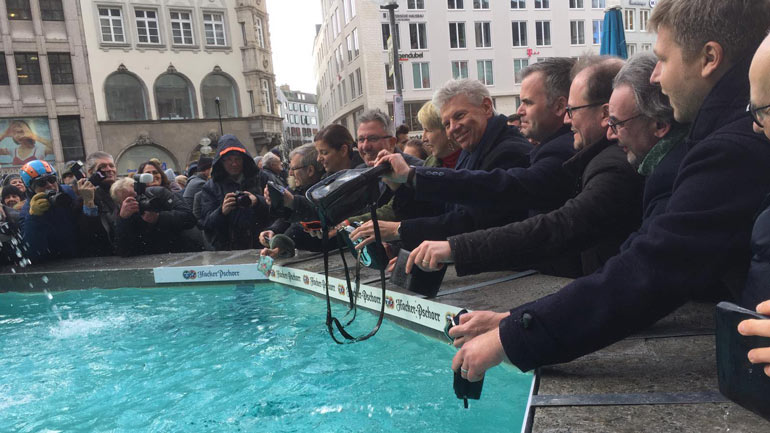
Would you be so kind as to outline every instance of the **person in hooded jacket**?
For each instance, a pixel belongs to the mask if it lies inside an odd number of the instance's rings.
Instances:
[[[218,142],[218,151],[214,159],[211,177],[200,191],[200,223],[208,240],[215,250],[234,250],[255,248],[258,244],[257,236],[269,221],[269,209],[261,194],[263,187],[259,179],[259,171],[248,151],[235,136],[229,134],[221,137]]]

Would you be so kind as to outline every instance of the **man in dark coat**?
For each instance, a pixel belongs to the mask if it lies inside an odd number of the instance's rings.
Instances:
[[[117,171],[113,156],[106,152],[96,151],[86,157],[85,166],[86,174],[95,186],[94,200],[99,213],[99,223],[94,228],[91,239],[82,241],[90,244],[91,255],[98,256],[113,255],[115,217],[117,208],[110,195],[110,188],[117,179]]]
[[[770,3],[750,0],[660,0],[650,18],[650,28],[658,33],[655,51],[659,60],[651,80],[659,84],[670,99],[676,121],[692,124],[686,143],[687,152],[680,166],[671,196],[664,212],[654,217],[644,234],[637,236],[628,247],[596,273],[576,280],[552,295],[512,309],[506,318],[476,327],[480,332],[467,337],[453,361],[453,368],[472,381],[479,380],[487,369],[506,358],[523,371],[550,364],[566,362],[604,347],[648,327],[689,300],[705,298],[737,299],[744,287],[750,257],[749,242],[753,218],[770,189],[770,144],[750,130],[751,117],[745,110],[749,99],[748,60],[767,32],[770,21]]]
[[[204,156],[201,156],[196,164],[196,172],[190,177],[183,193],[183,199],[191,210],[193,208],[195,195],[202,190],[203,187],[208,180],[210,176],[212,168],[212,158]]]
[[[194,216],[184,200],[164,187],[148,187],[142,197],[138,197],[135,190],[135,181],[130,178],[124,178],[115,182],[111,190],[112,197],[118,208],[115,231],[115,245],[116,253],[121,256],[128,256],[182,252],[200,250],[201,246],[196,244],[188,237],[184,235],[184,231],[193,228],[196,223]],[[151,198],[154,208],[142,209],[139,202]]]
[[[262,196],[263,187],[260,182],[258,169],[248,151],[235,136],[227,134],[221,137],[217,147],[218,151],[213,163],[211,178],[203,187],[200,194],[201,214],[200,223],[208,239],[216,250],[233,250],[254,248],[258,245],[257,236],[268,220],[269,210]],[[241,192],[239,196],[234,193]]]
[[[458,169],[481,170],[488,171],[499,168],[527,167],[532,146],[516,129],[508,126],[506,115],[495,115],[488,89],[476,80],[451,80],[437,91],[433,101],[440,113],[449,137],[458,143],[462,149],[456,167]],[[505,208],[494,210],[472,208],[460,205],[447,205],[447,212],[439,216],[402,220],[397,231],[398,237],[407,249],[414,248],[424,240],[443,240],[452,235],[477,229],[496,225],[503,221],[514,219],[521,219],[526,216],[526,212],[512,212]]]
[[[534,267],[570,252],[581,254],[582,274],[588,274],[596,270],[608,259],[617,253],[620,245],[631,232],[637,228],[640,220],[642,179],[628,163],[622,150],[606,137],[608,126],[608,103],[612,88],[612,80],[622,67],[622,61],[590,56],[576,65],[569,95],[569,106],[565,120],[574,130],[573,144],[578,153],[562,164],[562,168],[578,186],[578,194],[554,211],[500,227],[456,235],[443,242],[425,242],[410,254],[407,270],[411,270],[411,263],[416,263],[424,269],[438,269],[453,258],[458,276],[496,270]],[[500,195],[513,200],[538,194],[512,170],[498,172]]]

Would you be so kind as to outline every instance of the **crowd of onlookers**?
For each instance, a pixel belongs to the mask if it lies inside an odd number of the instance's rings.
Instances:
[[[469,312],[451,332],[460,350],[452,366],[470,380],[480,380],[485,370],[506,358],[523,370],[574,359],[643,329],[691,299],[732,299],[752,309],[770,296],[770,214],[766,209],[770,180],[770,39],[760,46],[770,27],[770,5],[765,1],[661,0],[652,13],[648,27],[658,33],[654,54],[642,53],[628,59],[594,56],[543,59],[522,70],[521,105],[513,117],[496,113],[488,88],[476,80],[452,80],[440,88],[418,113],[423,137],[410,139],[408,128],[395,128],[389,116],[376,109],[362,113],[355,135],[337,123],[323,128],[311,143],[292,150],[285,162],[274,152],[255,158],[234,135],[220,136],[213,157],[202,156],[180,176],[162,169],[160,162],[152,159],[137,167],[137,177],[119,177],[112,156],[100,151],[87,156],[82,170],[70,167],[59,176],[47,161],[32,161],[2,182],[3,231],[11,240],[16,230],[24,241],[24,256],[35,262],[60,257],[148,254],[174,252],[263,248],[262,255],[282,256],[281,246],[269,246],[277,233],[289,237],[297,249],[320,252],[324,247],[317,228],[306,223],[319,219],[313,204],[304,196],[309,187],[341,170],[389,163],[393,170],[382,179],[376,213],[381,237],[391,258],[402,248],[411,251],[407,266],[434,272],[453,262],[459,276],[497,270],[531,269],[576,279],[557,293],[503,313]],[[350,236],[362,248],[375,240],[374,227],[364,202],[359,212],[329,232],[332,239],[343,226],[353,226]],[[740,332],[770,334],[767,324],[747,321]],[[769,348],[751,352],[752,362],[770,362]],[[6,248],[6,261],[17,262],[16,248]],[[767,302],[759,311],[770,312]]]

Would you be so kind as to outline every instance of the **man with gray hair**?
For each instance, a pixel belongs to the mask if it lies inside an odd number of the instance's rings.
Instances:
[[[372,167],[380,151],[385,150],[391,153],[395,152],[399,153],[402,151],[396,147],[397,139],[394,134],[394,128],[392,123],[390,117],[378,109],[370,109],[362,113],[359,117],[359,126],[357,132],[357,146],[359,154],[362,158],[366,166]],[[422,166],[422,160],[408,155],[404,155],[406,159],[410,161],[410,164]]]
[[[533,146],[515,128],[507,125],[507,116],[495,113],[488,89],[477,80],[464,79],[448,81],[434,96],[433,102],[439,112],[449,138],[458,143],[462,149],[455,168],[460,169],[490,171],[496,169],[526,168],[529,164],[529,154]],[[447,205],[445,213],[439,216],[410,219],[401,222],[392,235],[388,233],[383,234],[383,240],[401,239],[407,249],[416,248],[423,240],[445,240],[448,236],[494,226],[509,221],[522,219],[527,216],[527,210],[515,209],[511,210],[499,203],[496,207],[483,209],[460,205]],[[434,176],[441,181],[446,173],[444,169],[431,169],[423,172],[428,176]],[[389,155],[404,164],[405,158],[400,155]]]
[[[84,165],[85,171],[89,179],[96,188],[94,192],[94,202],[98,210],[100,226],[89,232],[94,238],[88,241],[94,246],[93,255],[101,256],[113,254],[115,218],[117,207],[110,195],[110,188],[117,179],[117,171],[113,156],[103,151],[96,151],[87,155]]]

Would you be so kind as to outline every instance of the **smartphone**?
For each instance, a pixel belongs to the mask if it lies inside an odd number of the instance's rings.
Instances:
[[[770,320],[768,317],[728,302],[720,302],[716,308],[716,348],[719,389],[722,394],[743,407],[756,413],[766,419],[770,420],[770,378],[764,372],[764,364],[751,364],[746,356],[749,350],[762,347],[770,347],[770,337],[744,336],[738,333],[737,329],[739,322],[748,319]]]
[[[270,197],[272,209],[279,209],[283,207],[283,194],[286,189],[282,186],[275,183],[275,182],[271,180],[267,182],[268,186],[268,192]]]

